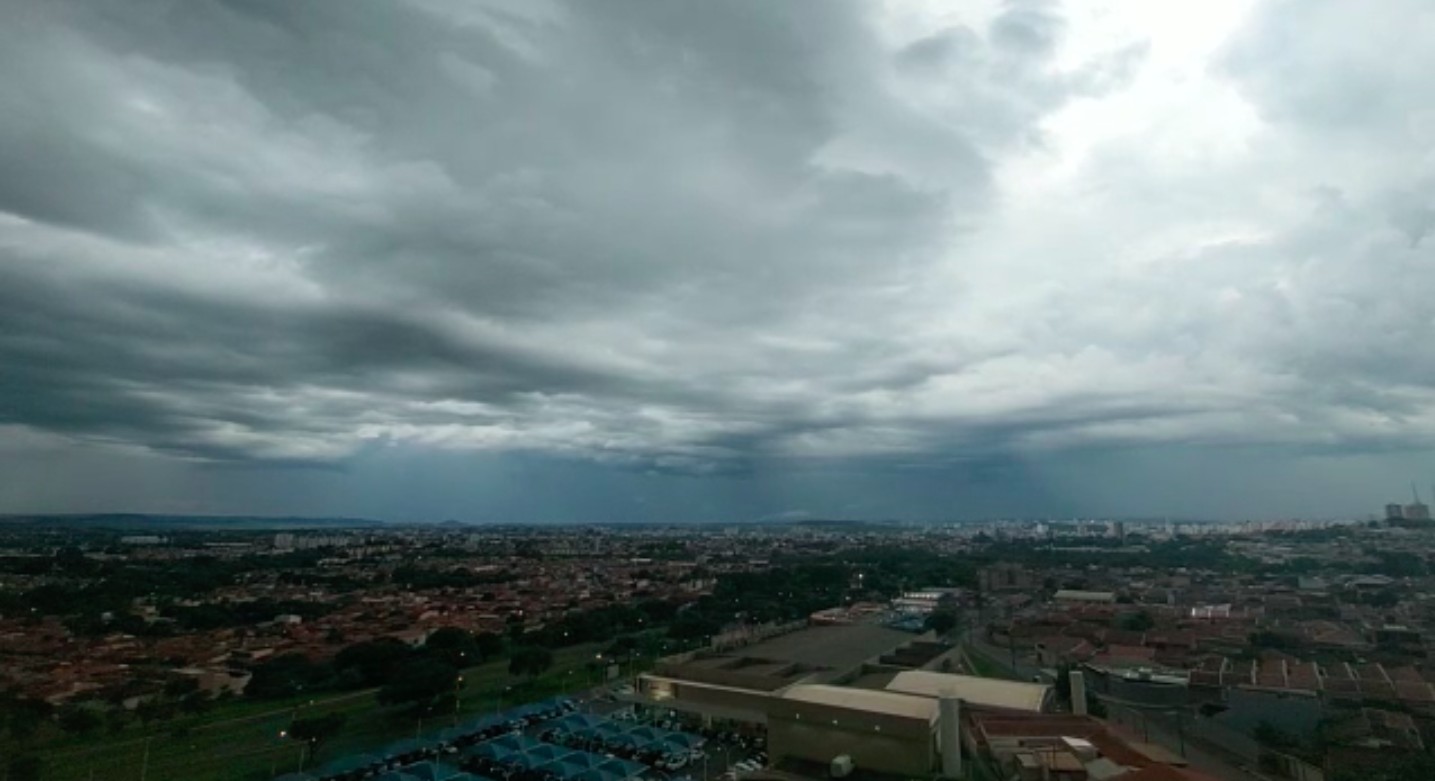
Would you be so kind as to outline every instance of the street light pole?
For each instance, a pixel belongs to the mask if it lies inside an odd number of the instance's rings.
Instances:
[[[141,773],[140,777],[141,781],[147,781],[147,775],[150,753],[151,742],[154,737],[151,735],[145,739],[142,761]]]
[[[461,693],[463,679],[462,674],[456,677],[454,697],[455,701],[454,708],[454,716],[453,723],[455,727],[458,725],[460,711]]]

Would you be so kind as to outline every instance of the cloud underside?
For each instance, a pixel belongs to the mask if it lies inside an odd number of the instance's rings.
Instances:
[[[1256,5],[1196,65],[1163,60],[1160,39],[1085,46],[1079,9],[1024,2],[899,25],[870,3],[195,2],[117,9],[89,3],[24,3],[0,32],[0,262],[0,424],[197,460],[331,464],[388,444],[452,450],[529,451],[684,473],[743,470],[757,458],[812,463],[857,459],[919,466],[978,456],[1131,445],[1287,446],[1328,453],[1429,447],[1435,440],[1435,260],[1427,234],[1435,227],[1435,45],[1435,17],[1417,1],[1388,21],[1334,1]]]

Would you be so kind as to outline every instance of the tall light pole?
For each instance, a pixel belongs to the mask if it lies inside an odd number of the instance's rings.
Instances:
[[[459,718],[462,686],[464,679],[462,675],[458,675],[456,678],[454,696],[454,726],[457,726]]]
[[[150,753],[151,742],[154,737],[151,735],[146,738],[144,745],[140,781],[147,781],[147,775]]]

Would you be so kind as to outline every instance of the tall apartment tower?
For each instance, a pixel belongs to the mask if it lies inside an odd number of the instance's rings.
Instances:
[[[1430,520],[1430,511],[1429,506],[1423,503],[1420,499],[1416,485],[1412,483],[1412,490],[1413,502],[1405,507],[1403,516],[1405,520],[1420,521],[1426,521]]]

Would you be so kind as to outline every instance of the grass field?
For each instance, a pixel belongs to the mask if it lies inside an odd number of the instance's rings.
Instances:
[[[320,747],[315,756],[302,758],[305,767],[312,767],[351,752],[379,749],[396,739],[434,732],[471,716],[558,693],[589,688],[599,682],[588,665],[602,646],[592,645],[556,650],[553,669],[532,682],[516,682],[508,673],[505,659],[464,670],[456,714],[420,721],[377,706],[372,690],[285,701],[258,702],[241,700],[222,703],[200,716],[177,719],[160,727],[131,727],[120,733],[83,740],[46,729],[26,745],[44,758],[43,781],[262,781],[300,768],[302,747],[278,735],[296,716],[309,717],[338,712],[347,716],[342,731]],[[22,747],[0,745],[0,755]],[[635,670],[647,666],[635,661]]]

